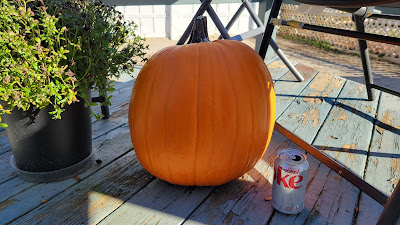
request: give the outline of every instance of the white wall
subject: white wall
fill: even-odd
[[[191,5],[153,5],[131,6],[119,6],[116,8],[124,14],[125,19],[134,21],[139,25],[138,33],[146,38],[159,37],[167,37],[173,40],[178,40],[185,30],[193,17],[193,16],[201,4],[193,4]],[[222,23],[226,26],[228,22],[232,17],[240,6],[241,3],[226,3],[222,4],[212,4],[212,6],[216,12]],[[246,9],[245,9],[239,18],[232,27],[229,32],[231,36],[245,32],[257,26],[253,22]],[[220,34],[209,16],[206,12],[204,15],[208,16],[208,28],[209,35],[215,35]],[[251,3],[255,12],[258,12],[258,3]]]

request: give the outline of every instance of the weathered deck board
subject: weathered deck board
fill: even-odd
[[[332,170],[329,175],[328,180],[321,194],[310,215],[307,219],[305,223],[308,224],[352,224],[353,218],[355,211],[355,205],[358,199],[359,189],[357,188],[334,172]]]
[[[351,81],[347,81],[340,94],[337,102],[332,109],[325,122],[314,141],[314,145],[319,149],[327,149],[324,153],[341,163],[361,177],[363,176],[367,154],[373,126],[374,118],[378,101],[366,101],[365,86]],[[332,171],[317,204],[314,207],[312,214],[305,223],[323,222],[322,221],[332,224],[351,224],[358,203],[359,190]]]
[[[8,198],[0,203],[1,210],[0,211],[0,218],[6,222],[10,221],[32,210],[42,204],[42,200],[48,200],[59,194],[68,188],[79,182],[79,179],[71,179],[73,178],[62,181],[46,184],[45,183],[39,184],[33,184],[28,188],[16,193],[13,189],[1,194],[4,195]],[[96,150],[96,159],[102,160],[101,164],[96,163],[86,171],[78,176],[80,179],[84,179],[107,165],[119,157],[132,149],[132,145],[130,141],[130,135],[128,126],[124,126],[113,131],[95,140],[93,144]],[[12,180],[2,184],[6,186],[8,182],[18,182]],[[18,177],[13,179],[19,179]]]
[[[284,148],[298,148],[295,144],[288,140],[282,135],[275,131],[270,144],[263,158],[257,163],[255,167],[239,179],[230,182],[217,188],[210,196],[191,216],[184,224],[195,224],[198,222],[208,224],[266,224],[273,212],[270,201],[264,200],[271,195],[271,185],[273,177],[273,161],[278,152]]]
[[[282,113],[290,104],[297,96],[309,83],[318,72],[314,69],[310,68],[300,64],[299,63],[296,67],[299,71],[304,77],[305,81],[299,83],[291,72],[288,72],[277,81],[274,83],[274,87],[276,94],[276,118],[278,118]]]
[[[367,95],[365,86],[361,84],[351,81],[347,81],[338,98],[324,124],[318,133],[313,145],[320,149],[322,149],[324,153],[343,165],[357,175],[363,177],[368,150],[374,125],[374,119],[378,103],[378,99],[371,101],[367,101]],[[375,92],[378,96],[378,91]]]
[[[319,73],[289,106],[277,120],[283,126],[310,144],[314,139],[321,126],[329,112],[335,100],[339,94],[345,82],[343,78],[333,76],[326,73]]]
[[[318,184],[310,184],[315,186],[315,192],[310,194],[307,189],[307,199],[306,204],[313,204],[311,212],[306,209],[296,216],[289,216],[279,213],[275,215],[272,221],[275,224],[350,224],[352,223],[359,194],[359,190],[331,170],[328,177],[325,172]],[[311,82],[309,85],[283,114],[281,118],[286,115],[290,117],[292,104],[297,106],[292,109],[298,109],[298,115],[306,115],[301,112],[310,112],[314,109],[323,110],[327,113],[335,101],[335,96],[341,91],[339,98],[342,99],[342,104],[352,104],[351,101],[359,100],[360,97],[364,97],[364,93],[358,85],[350,83],[342,90],[343,80],[333,77],[330,82],[328,78],[318,81],[324,74],[319,73],[314,79],[316,83]],[[310,143],[318,131],[317,144],[320,136],[325,142],[324,137],[332,130],[340,133],[342,130],[341,124],[336,122],[335,118],[343,118],[351,112],[345,114],[341,113],[335,114],[335,110],[331,110],[327,118],[327,122],[332,118],[332,123],[325,122],[322,129],[326,130],[318,130],[324,120],[324,116],[318,115],[314,121],[312,126],[309,125],[306,129],[299,129],[297,124],[291,129],[298,135]],[[362,101],[359,107],[353,106],[361,112],[366,111],[372,116],[369,127],[372,131],[373,122],[373,118],[376,108],[377,102],[370,102]],[[283,125],[289,128],[293,127],[293,123],[305,121],[308,124],[311,119],[301,117],[298,121],[291,119],[289,123]],[[357,139],[358,142],[368,142],[360,144],[367,151],[370,136],[367,136],[367,140],[361,139]],[[363,118],[352,118],[353,114],[348,116],[357,123],[362,123]],[[321,99],[310,98],[307,93],[311,93],[314,91],[313,95],[320,96]],[[364,163],[356,169],[361,173],[364,171]],[[308,106],[301,106],[304,102],[308,102]],[[329,96],[332,92],[336,92],[333,96]],[[303,107],[309,108],[303,111]],[[337,136],[339,139],[343,134]],[[328,83],[327,86],[322,83]],[[352,130],[353,133],[358,130]],[[326,102],[326,106],[322,105]],[[313,127],[317,127],[316,131]],[[359,135],[363,135],[362,131]],[[350,139],[353,135],[349,135]]]
[[[8,140],[8,138],[5,131],[4,130],[0,132],[0,155],[6,152],[10,151],[10,146]]]
[[[122,204],[130,197],[135,194],[154,179],[140,164],[133,151],[131,151],[106,167],[100,170],[86,179],[73,186],[34,210],[15,221],[11,224],[36,224],[40,223],[53,224],[94,224],[99,222]],[[56,214],[53,212],[64,212],[61,214]]]
[[[382,192],[389,196],[391,195],[395,186],[400,181],[400,98],[386,93],[382,93],[377,116],[377,122],[373,134],[365,176],[365,180]],[[357,218],[357,223],[361,224],[367,221],[376,222],[378,219],[383,207],[376,202],[371,200],[370,197],[363,194],[360,201],[360,212]]]
[[[109,112],[110,116],[114,113],[115,113],[119,111],[123,108],[127,108],[129,104],[130,98],[131,95],[134,82],[132,82],[132,85],[118,89],[113,92],[113,98],[111,98],[111,104],[109,107]],[[101,114],[101,110],[100,105],[93,107],[93,111],[98,114]],[[92,116],[92,123],[96,123],[96,119]]]
[[[281,60],[277,59],[267,65],[267,67],[269,71],[274,82],[280,79],[283,75],[289,71],[289,70],[286,66]],[[296,62],[292,62],[293,65],[295,65],[298,63]]]
[[[3,183],[8,181],[13,178],[17,175],[16,171],[11,167],[10,162],[11,153],[10,151],[0,155],[0,185]]]
[[[177,224],[181,224],[190,214],[209,194],[215,187],[192,187],[173,185],[159,179],[156,179],[145,188],[127,201],[99,224]]]

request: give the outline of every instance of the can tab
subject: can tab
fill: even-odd
[[[298,155],[293,155],[292,158],[293,161],[298,161],[302,160],[302,157]]]

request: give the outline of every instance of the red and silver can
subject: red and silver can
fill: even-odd
[[[272,200],[271,198],[272,205],[275,209],[283,213],[290,214],[295,214],[300,212],[304,208],[305,194],[307,183],[308,170],[309,164],[304,153],[298,150],[292,149],[282,149],[279,153],[274,162],[274,175],[272,189]]]

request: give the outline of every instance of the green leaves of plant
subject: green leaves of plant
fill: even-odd
[[[27,110],[33,105],[43,108],[49,104],[54,105],[55,109],[53,113],[55,118],[60,118],[61,109],[71,97],[68,90],[74,90],[74,82],[65,75],[65,67],[60,61],[66,57],[68,47],[68,43],[62,43],[60,38],[65,30],[56,28],[58,19],[47,13],[42,5],[35,6],[38,2],[26,0],[13,1],[11,0],[0,0],[0,92],[0,99],[4,102],[5,108],[0,107],[0,116],[5,113],[9,113],[12,109],[17,108]]]
[[[17,1],[9,0],[0,0],[0,100],[4,101],[5,108],[0,107],[0,116],[5,113],[9,113],[13,108],[27,109],[33,105],[42,108],[50,105],[54,106],[53,118],[61,118],[61,114],[65,105],[77,101],[77,96],[87,97],[88,90],[93,89],[106,99],[106,104],[110,105],[110,93],[114,90],[111,78],[120,76],[122,72],[132,72],[136,62],[135,57],[145,61],[145,50],[149,48],[144,45],[144,39],[136,34],[137,25],[132,22],[125,21],[120,13],[112,6],[107,6],[100,2],[95,2],[88,0],[49,0],[42,6],[40,1],[22,0]],[[96,118],[101,117],[95,114]]]

